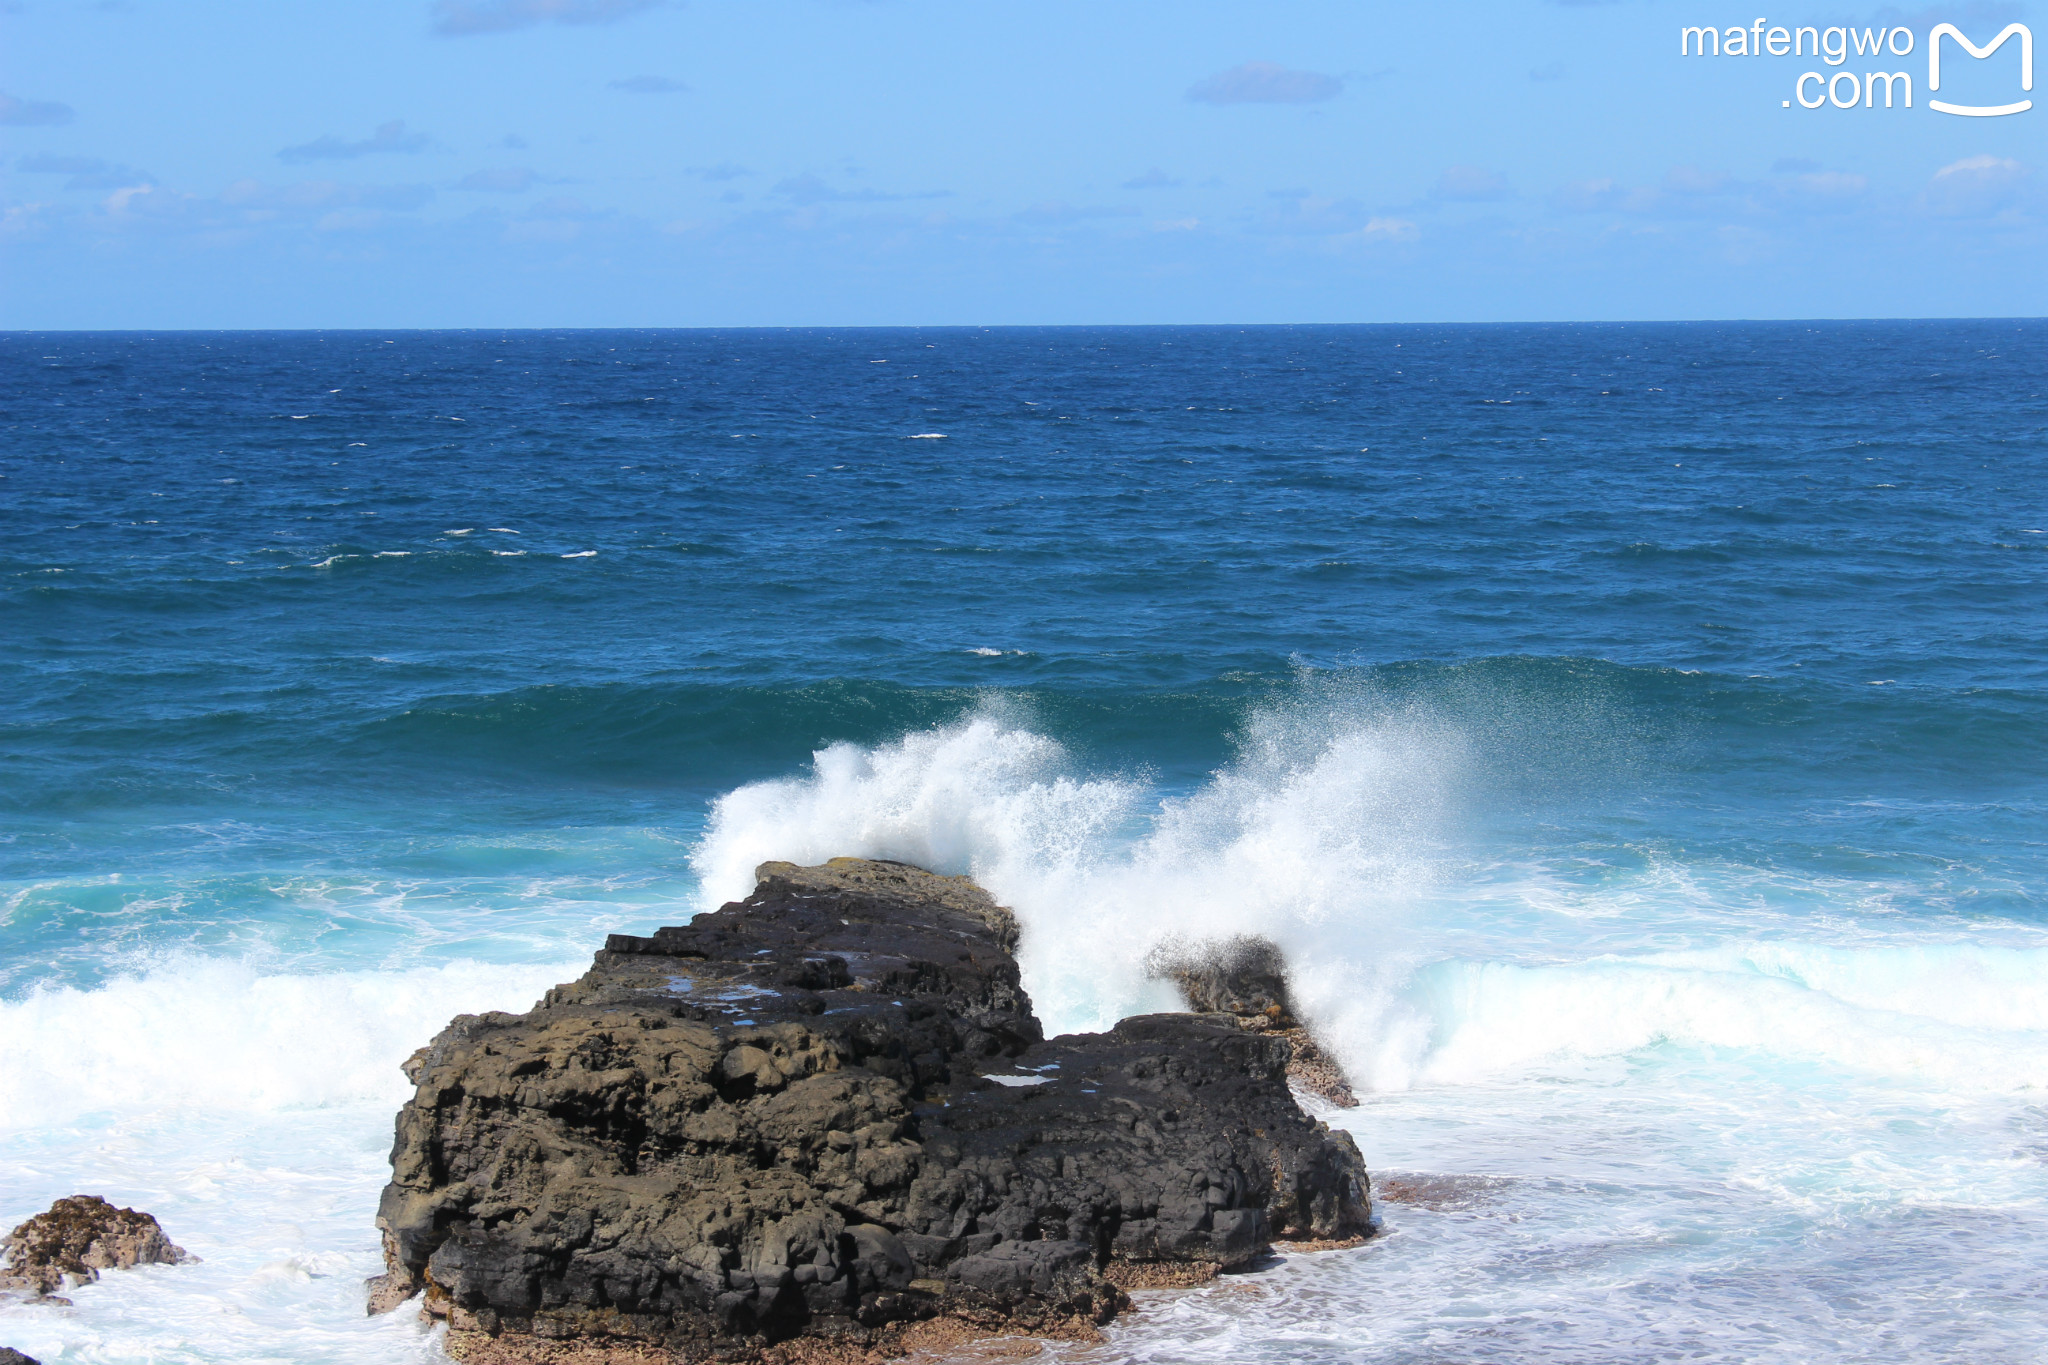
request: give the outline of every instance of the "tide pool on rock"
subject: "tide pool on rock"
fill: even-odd
[[[43,1361],[425,1361],[439,1348],[413,1312],[362,1315],[405,1058],[456,1014],[527,1010],[617,933],[641,936],[749,893],[758,863],[860,854],[971,875],[1018,915],[1020,980],[1049,1033],[1092,1031],[1182,1002],[1147,966],[1159,943],[1262,936],[1291,964],[1290,1005],[1344,1066],[1361,1106],[1319,1115],[1353,1135],[1382,1188],[1383,1236],[1158,1300],[1054,1354],[1099,1362],[1502,1361],[2033,1361],[2048,1291],[2047,989],[2048,619],[2038,610],[2048,547],[2047,352],[2033,323],[0,337],[0,1056],[0,1228],[83,1190],[156,1214],[200,1264],[142,1268],[67,1291],[74,1308],[0,1305],[0,1340]]]

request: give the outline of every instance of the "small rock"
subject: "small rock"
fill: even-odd
[[[1286,963],[1278,946],[1264,937],[1245,935],[1198,945],[1172,943],[1155,950],[1148,965],[1153,976],[1175,982],[1193,1012],[1229,1014],[1247,1031],[1273,1034],[1285,1040],[1291,1050],[1287,1080],[1297,1089],[1338,1107],[1354,1107],[1359,1103],[1341,1068],[1296,1017],[1288,992]]]
[[[1277,945],[1264,937],[1244,935],[1194,946],[1174,944],[1155,952],[1150,965],[1153,975],[1171,980],[1181,989],[1190,1009],[1200,1013],[1228,1013],[1243,1019],[1263,1020],[1269,1028],[1284,1029],[1296,1026],[1287,990],[1285,961]]]
[[[0,1365],[41,1365],[37,1360],[15,1349],[0,1347]]]
[[[0,1288],[26,1289],[38,1295],[50,1295],[69,1280],[79,1283],[95,1281],[103,1269],[126,1269],[141,1264],[185,1264],[199,1259],[171,1243],[154,1217],[131,1209],[117,1208],[98,1196],[76,1196],[58,1200],[51,1208],[16,1227],[4,1240],[5,1266],[0,1271]],[[4,1357],[0,1357],[0,1365],[13,1365]]]

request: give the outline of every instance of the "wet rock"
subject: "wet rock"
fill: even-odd
[[[0,1348],[0,1365],[41,1365],[37,1360],[13,1348]]]
[[[1195,945],[1174,942],[1155,951],[1149,964],[1153,975],[1175,982],[1193,1011],[1229,1015],[1246,1030],[1274,1035],[1284,1041],[1289,1049],[1288,1078],[1295,1087],[1337,1107],[1355,1107],[1358,1101],[1340,1065],[1320,1045],[1295,1014],[1288,991],[1286,962],[1278,946],[1264,937],[1246,935]]]
[[[4,1240],[5,1264],[0,1269],[0,1289],[26,1290],[37,1295],[49,1295],[68,1283],[87,1283],[98,1279],[101,1270],[130,1268],[142,1264],[182,1264],[196,1262],[198,1258],[171,1243],[154,1216],[131,1209],[117,1208],[97,1196],[78,1196],[57,1200],[50,1209],[17,1226]]]
[[[1181,990],[1190,1010],[1260,1019],[1275,1030],[1297,1027],[1288,995],[1284,957],[1276,944],[1262,937],[1246,935],[1193,946],[1174,944],[1155,953],[1151,965],[1154,974],[1172,980]]]
[[[425,1309],[474,1339],[652,1342],[688,1354],[755,1349],[799,1337],[864,1348],[919,1320],[954,1318],[983,1330],[1063,1334],[1106,1321],[1128,1302],[1111,1267],[1182,1267],[1192,1280],[1259,1257],[1276,1238],[1343,1239],[1368,1231],[1366,1173],[1352,1140],[1304,1116],[1285,1084],[1289,1045],[1209,1014],[1129,1018],[1109,1032],[1045,1039],[1019,981],[1016,921],[971,882],[892,863],[842,859],[814,868],[765,863],[749,898],[644,938],[614,934],[583,979],[552,990],[531,1012],[460,1017],[407,1065],[418,1090],[398,1118],[392,1178],[380,1206],[388,1273],[373,1283],[373,1312],[423,1292]]]

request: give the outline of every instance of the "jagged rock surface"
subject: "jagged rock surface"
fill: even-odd
[[[0,1348],[0,1365],[41,1365],[37,1360],[13,1348]]]
[[[1288,990],[1286,960],[1277,945],[1264,937],[1245,935],[1199,945],[1171,944],[1154,953],[1151,963],[1152,974],[1175,982],[1192,1011],[1230,1015],[1247,1031],[1272,1034],[1289,1048],[1288,1077],[1295,1086],[1331,1104],[1351,1108],[1359,1103],[1340,1065],[1321,1046],[1296,1015]]]
[[[1044,1039],[1018,977],[1015,921],[970,882],[899,865],[841,858],[816,869],[767,863],[748,899],[645,938],[613,935],[585,978],[552,991],[531,1013],[462,1016],[407,1065],[418,1091],[398,1117],[392,1180],[379,1207],[389,1273],[374,1285],[372,1310],[424,1291],[426,1308],[464,1330],[581,1340],[613,1335],[726,1354],[802,1335],[864,1344],[892,1324],[948,1314],[999,1332],[1104,1321],[1127,1301],[1107,1269],[1235,1266],[1260,1255],[1274,1238],[1340,1239],[1368,1231],[1366,1172],[1352,1140],[1305,1117],[1286,1088],[1287,1045],[1212,1016],[1162,1015],[1125,1020],[1109,1033]]]
[[[1263,1019],[1278,1029],[1297,1026],[1288,992],[1285,960],[1276,944],[1262,937],[1245,935],[1194,947],[1177,945],[1154,955],[1153,971],[1170,979],[1180,988],[1192,1011]]]
[[[93,1282],[104,1269],[127,1269],[140,1264],[184,1264],[199,1259],[171,1243],[154,1216],[127,1208],[117,1208],[98,1196],[74,1196],[56,1201],[50,1209],[18,1225],[4,1241],[5,1265],[0,1270],[0,1289],[25,1289],[37,1295],[51,1295],[67,1282]]]

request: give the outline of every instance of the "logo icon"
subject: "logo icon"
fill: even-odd
[[[2020,39],[2021,69],[2021,89],[2031,92],[2033,81],[2032,35],[2029,28],[2019,23],[2010,24],[1988,45],[1979,48],[1952,23],[1940,23],[1929,34],[1929,65],[1928,88],[1930,92],[1940,90],[1942,38],[1951,37],[1973,58],[1987,59],[2015,35]],[[1931,109],[1954,115],[1977,117],[1991,117],[2025,112],[2033,106],[2030,99],[1997,106],[1958,105],[1931,98],[1927,103]]]

